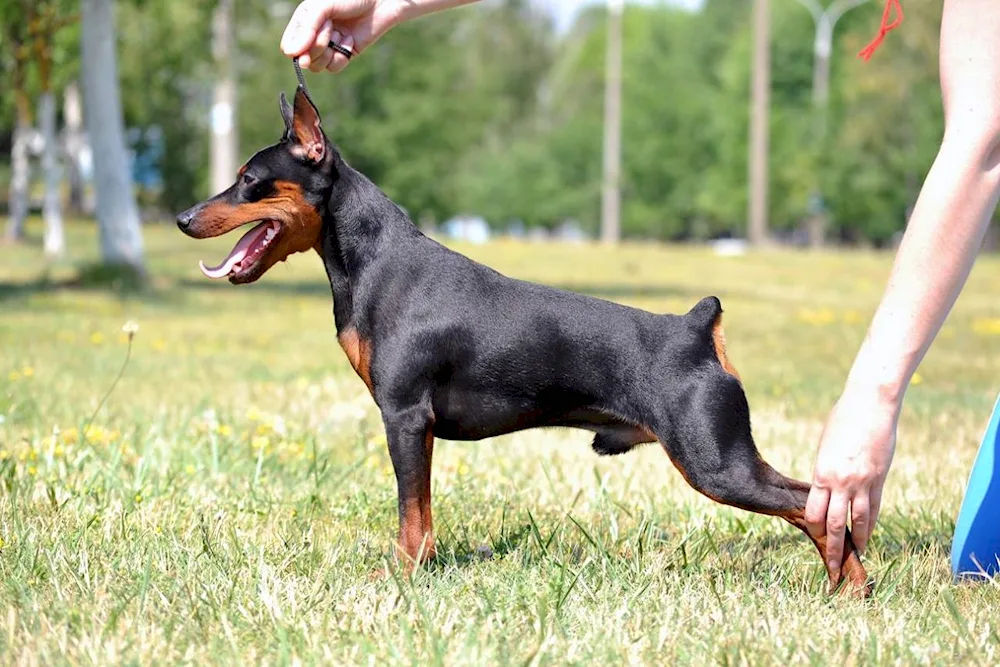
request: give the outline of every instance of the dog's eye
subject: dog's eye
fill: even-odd
[[[242,177],[241,181],[243,185],[248,186],[252,185],[258,180],[248,173],[244,173]]]

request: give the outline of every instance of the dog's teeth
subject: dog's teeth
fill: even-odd
[[[266,235],[266,239],[265,243],[270,240],[275,236],[277,232],[276,231],[273,227],[271,227],[267,230]]]

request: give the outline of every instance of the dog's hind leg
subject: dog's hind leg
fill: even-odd
[[[688,391],[680,392],[668,437],[660,439],[673,462],[694,488],[715,501],[754,512],[781,517],[804,532],[813,541],[826,567],[826,537],[813,538],[808,531],[803,517],[810,486],[780,474],[760,458],[751,435],[749,408],[739,381],[732,375],[713,369],[694,382]],[[867,595],[870,591],[867,575],[861,563],[849,532],[845,536],[843,566],[835,570],[827,569],[832,591],[846,578],[850,588],[858,595]]]
[[[413,566],[434,558],[435,554],[431,508],[431,465],[434,440],[430,410],[421,406],[383,414],[389,451],[397,481],[398,493],[399,533],[397,555],[403,563],[405,571],[411,571]]]

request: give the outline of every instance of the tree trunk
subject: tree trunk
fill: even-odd
[[[28,146],[31,130],[22,114],[19,113],[17,119],[13,136],[11,174],[9,193],[9,215],[5,232],[5,241],[17,241],[24,238],[24,224],[28,213],[29,203],[29,191],[30,173],[29,150]]]
[[[45,180],[45,187],[43,205],[44,233],[44,254],[51,259],[61,257],[65,251],[65,245],[60,187],[61,187],[61,167],[59,161],[59,146],[56,128],[56,105],[54,95],[50,90],[42,93],[39,103],[39,121],[43,144],[41,164]]]
[[[768,242],[769,120],[771,63],[770,58],[770,0],[754,0],[752,13],[753,19],[753,63],[752,68],[749,161],[748,239],[752,245],[760,246]]]
[[[126,149],[117,68],[113,0],[82,0],[81,70],[84,93],[85,122],[93,154],[97,217],[100,230],[101,255],[105,264],[130,266],[139,273],[143,272],[143,247],[139,216],[134,195],[128,155]]]
[[[83,181],[80,169],[80,159],[84,142],[82,126],[83,122],[78,84],[74,82],[67,86],[64,98],[65,143],[66,165],[69,184],[69,204],[68,209],[71,215],[78,215],[83,213]]]
[[[238,145],[235,118],[236,83],[234,73],[234,49],[233,20],[234,0],[218,0],[213,19],[213,47],[217,76],[214,89],[214,98],[211,116],[211,128],[212,134],[210,160],[212,194],[224,191],[234,182],[238,168]]]
[[[601,222],[601,238],[604,243],[613,245],[619,242],[621,235],[620,212],[621,203],[620,184],[621,158],[621,107],[622,73],[622,24],[623,0],[608,0],[608,23],[604,112],[602,207]]]

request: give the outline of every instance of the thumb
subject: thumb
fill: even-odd
[[[327,16],[329,5],[329,0],[306,0],[299,4],[292,16],[283,34],[280,45],[281,50],[286,56],[293,57],[301,56],[313,46],[316,37]]]

